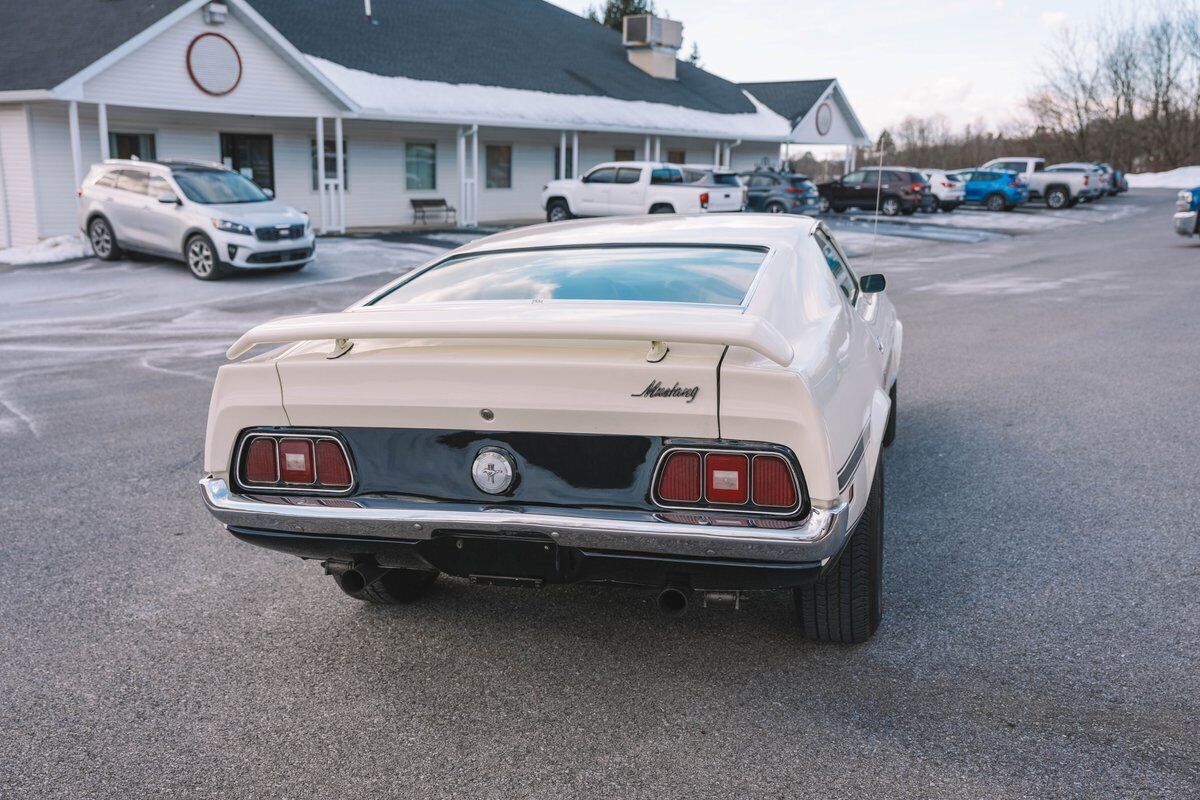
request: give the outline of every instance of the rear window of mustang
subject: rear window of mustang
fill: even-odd
[[[471,254],[450,259],[421,272],[374,301],[372,305],[500,300],[584,300],[741,305],[766,255],[766,248],[705,247],[697,246],[634,246],[620,247],[560,248]]]

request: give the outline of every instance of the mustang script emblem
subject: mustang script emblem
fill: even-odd
[[[516,466],[514,460],[506,453],[497,449],[487,449],[480,452],[476,457],[472,465],[471,470],[473,481],[479,489],[490,494],[501,494],[508,490],[514,482],[516,475]]]
[[[689,404],[693,402],[699,393],[699,386],[683,387],[677,382],[671,387],[665,387],[659,380],[653,380],[646,388],[640,392],[631,394],[630,397],[664,398],[686,397]]]

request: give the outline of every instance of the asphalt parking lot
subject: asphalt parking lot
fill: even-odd
[[[302,272],[200,284],[179,264],[86,261],[0,270],[0,797],[710,797],[1200,797],[1200,510],[1200,378],[1200,245],[1172,233],[1173,192],[1145,190],[1105,201],[1058,226],[1037,226],[974,242],[889,238],[858,271],[884,271],[905,327],[898,439],[887,455],[884,623],[871,643],[853,648],[805,643],[795,635],[788,594],[757,595],[742,610],[696,609],[680,620],[657,617],[653,592],[558,586],[539,591],[477,587],[446,578],[417,606],[376,608],[345,598],[317,566],[235,542],[204,512],[197,489],[210,385],[228,343],[254,323],[277,315],[339,308],[441,249],[438,242],[323,241],[321,262]],[[851,251],[871,253],[865,232],[854,230]]]

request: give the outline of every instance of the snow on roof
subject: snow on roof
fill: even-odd
[[[782,141],[790,134],[791,123],[746,93],[755,109],[754,113],[720,113],[654,102],[624,100],[604,96],[564,94],[473,84],[459,84],[371,74],[310,55],[306,56],[315,67],[362,108],[362,115],[400,118],[413,121],[558,129],[635,131],[641,133],[771,141]]]

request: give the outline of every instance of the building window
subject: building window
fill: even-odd
[[[156,156],[156,150],[155,135],[148,133],[131,133],[109,132],[109,148],[111,157],[125,159],[136,158],[142,160],[154,160]]]
[[[512,147],[508,145],[487,145],[485,149],[486,167],[486,188],[512,188]]]
[[[614,148],[614,161],[635,161],[635,150],[632,148]]]
[[[436,189],[436,143],[416,143],[410,142],[405,144],[406,160],[406,189],[410,191]]]
[[[335,179],[337,175],[336,139],[326,139],[324,144],[325,180]],[[318,170],[316,140],[312,139],[310,143],[311,171],[311,184],[314,191],[318,189],[319,174]],[[344,191],[349,191],[349,165],[347,140],[343,139],[342,144]]]
[[[682,164],[686,163],[686,150],[667,150],[667,162],[677,164]]]
[[[238,172],[255,183],[261,188],[274,192],[273,149],[272,135],[263,134],[238,134],[220,133],[220,139],[222,164],[227,168]]]
[[[574,155],[572,147],[567,147],[565,160],[566,170],[565,178],[574,178]],[[560,165],[560,148],[556,146],[554,149],[554,177],[556,180],[565,177],[561,174]]]

